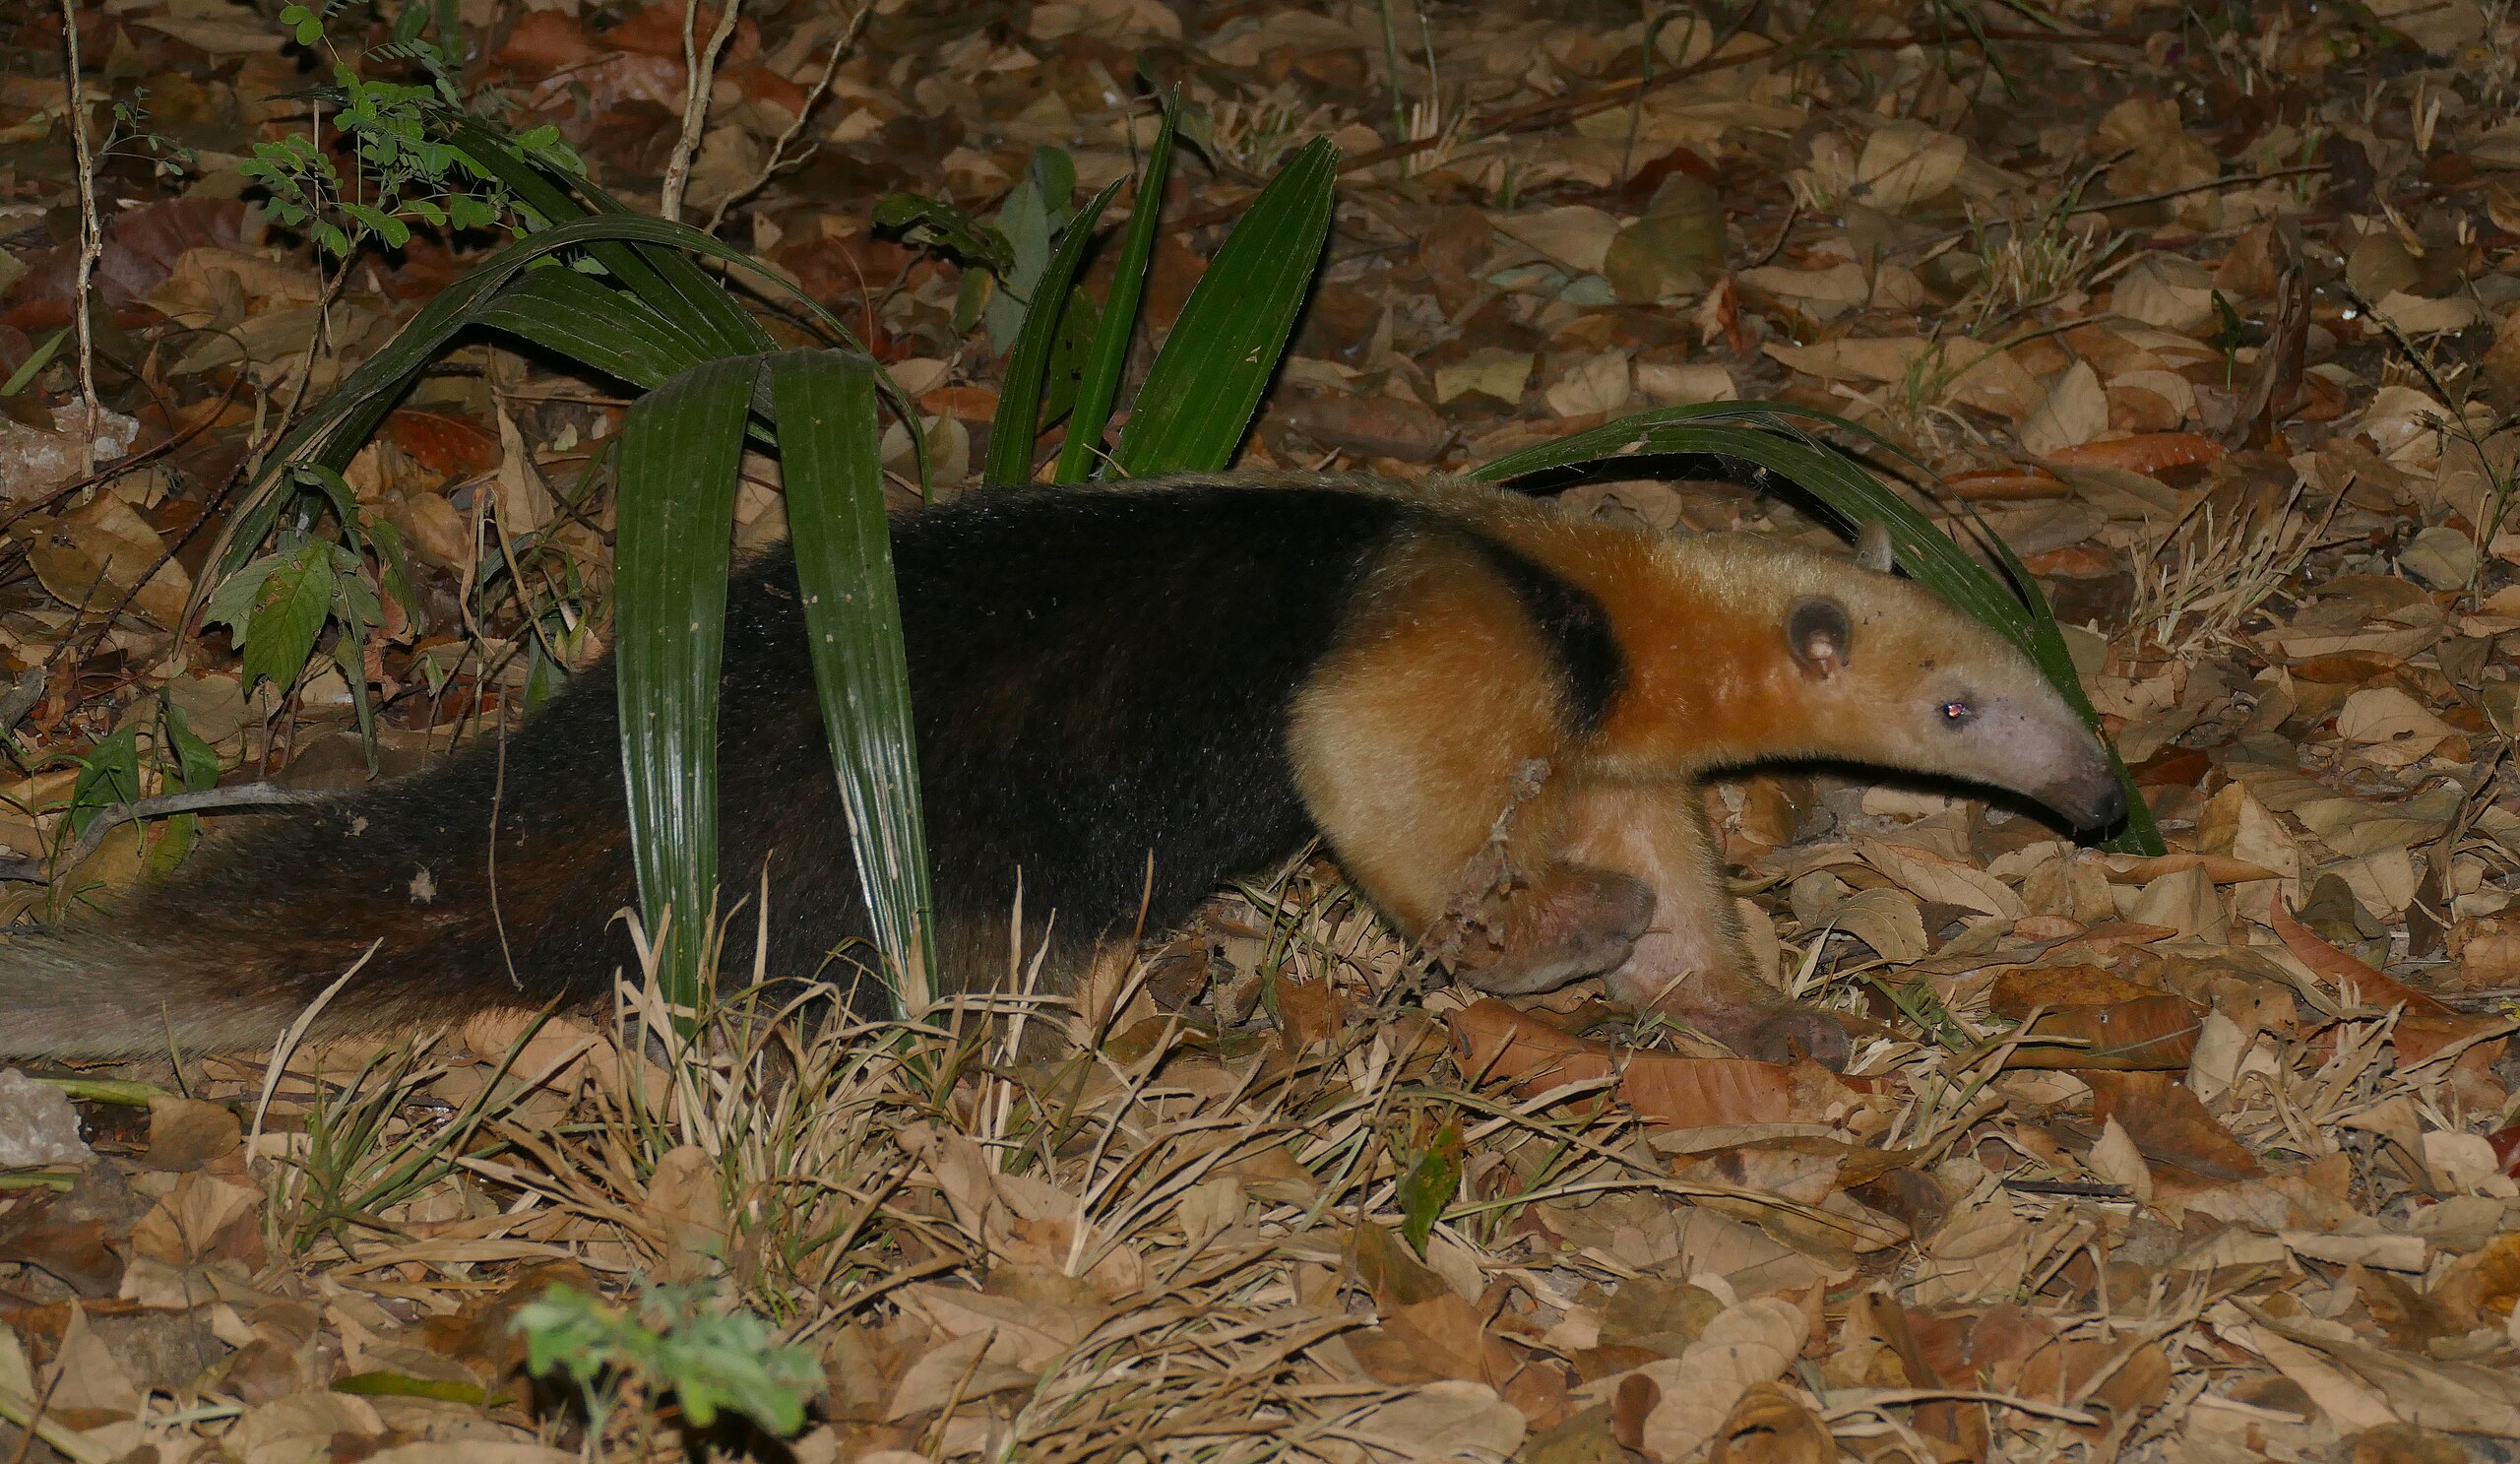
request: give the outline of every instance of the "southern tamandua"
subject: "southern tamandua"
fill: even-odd
[[[1772,1056],[1844,1039],[1749,975],[1695,785],[1710,769],[1816,757],[1957,777],[2028,795],[2083,827],[2119,818],[2123,799],[2100,743],[2018,650],[1922,587],[1849,560],[1735,535],[1681,539],[1573,519],[1546,505],[1469,485],[1418,490],[1363,479],[1207,478],[1095,488],[987,490],[896,518],[893,530],[946,981],[970,988],[1005,980],[1009,906],[1055,917],[1059,950],[1174,922],[1223,881],[1271,866],[1321,835],[1356,884],[1413,936],[1442,914],[1527,767],[1548,776],[1512,822],[1510,863],[1523,872],[1460,976],[1492,991],[1530,991],[1604,973],[1611,993]],[[372,945],[376,953],[326,1008],[317,1033],[380,1033],[437,1024],[479,1008],[595,1001],[633,953],[614,914],[635,903],[609,661],[597,665],[496,749],[218,838],[181,871],[57,932],[22,932],[0,952],[0,1053],[70,1056],[262,1049]],[[781,551],[739,574],[730,595],[721,710],[722,869],[733,893],[767,890],[772,973],[810,976],[865,928],[814,691],[790,558]],[[726,974],[749,976],[752,941],[735,940]]]

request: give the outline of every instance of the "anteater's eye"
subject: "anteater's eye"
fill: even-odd
[[[1976,710],[1968,701],[1956,699],[1944,702],[1939,709],[1941,718],[1947,726],[1957,728],[1974,720],[1977,714]]]

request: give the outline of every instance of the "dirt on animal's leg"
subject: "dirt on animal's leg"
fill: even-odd
[[[1464,913],[1476,925],[1440,953],[1462,981],[1488,991],[1513,994],[1543,991],[1621,966],[1651,923],[1656,905],[1656,893],[1641,880],[1620,872],[1551,859],[1536,869],[1512,868],[1510,883],[1491,890],[1483,901],[1479,890],[1468,891]]]
[[[1775,1061],[1806,1057],[1841,1068],[1850,1052],[1846,1031],[1834,1016],[1791,1002],[1784,993],[1752,974],[1714,837],[1695,785],[1593,783],[1566,790],[1558,851],[1561,860],[1631,876],[1654,891],[1656,918],[1606,983],[1612,998],[1637,1010],[1661,1012],[1749,1056]]]

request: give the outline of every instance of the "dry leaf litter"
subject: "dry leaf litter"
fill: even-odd
[[[2454,1461],[2520,1454],[2520,1131],[2507,1040],[2520,987],[2520,529],[2507,522],[2520,447],[2520,13],[2500,0],[2223,9],[1781,3],[1732,11],[1523,4],[805,3],[739,18],[697,131],[683,206],[843,314],[914,393],[945,479],[978,460],[1003,343],[958,322],[963,269],[869,227],[876,199],[906,188],[988,209],[1047,145],[1092,188],[1130,171],[1153,135],[1152,87],[1181,87],[1188,132],[1147,307],[1159,336],[1257,180],[1306,138],[1330,135],[1349,157],[1324,280],[1245,461],[1423,477],[1660,404],[1767,397],[1843,413],[1924,459],[2036,571],[2170,844],[2159,859],[2081,850],[2024,811],[1825,775],[1746,776],[1708,791],[1761,963],[1858,1031],[1851,1074],[1743,1062],[1670,1030],[1607,1040],[1593,990],[1505,1003],[1445,987],[1315,859],[1285,870],[1074,1003],[1002,1002],[1072,1045],[1055,1059],[971,1014],[816,1044],[739,1008],[687,1048],[629,1045],[603,1020],[483,1021],[398,1052],[300,1051],[284,1067],[194,1057],[146,1109],[83,1103],[87,1146],[65,1141],[57,1091],[0,1075],[17,1175],[0,1198],[0,1398],[15,1458],[452,1461],[659,1457],[713,1446],[793,1459],[1284,1459]],[[363,778],[349,683],[324,657],[288,696],[244,691],[224,633],[173,634],[239,467],[462,267],[427,238],[336,275],[264,217],[238,159],[300,127],[313,66],[260,11],[220,0],[124,0],[75,10],[92,96],[132,100],[192,167],[166,177],[136,145],[101,158],[93,414],[66,347],[0,398],[0,623],[19,739],[0,819],[25,919],[178,854],[172,823],[115,830],[74,870],[48,870],[78,773],[59,759],[171,705],[236,781]],[[623,404],[477,346],[424,382],[347,477],[410,547],[426,616],[392,609],[363,652],[387,770],[410,768],[519,709],[535,646],[582,662],[604,642],[609,503],[588,472]],[[794,1439],[702,1437],[636,1389],[597,1428],[524,1373],[513,1314],[557,1284],[621,1295],[635,1278],[695,1284],[819,1359],[825,1383]],[[681,11],[462,2],[478,86],[560,127],[609,188],[653,204],[685,114]],[[0,96],[0,376],[14,375],[70,320],[78,273],[59,12],[15,7]],[[1610,481],[1568,493],[1573,513],[1827,541],[1791,503],[1720,481]],[[517,590],[481,595],[486,520],[536,537]],[[783,532],[774,477],[740,500],[745,543]]]

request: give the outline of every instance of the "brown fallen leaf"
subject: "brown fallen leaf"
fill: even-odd
[[[16,1206],[0,1215],[0,1260],[29,1266],[52,1276],[84,1299],[114,1296],[124,1273],[124,1262],[107,1244],[108,1233],[102,1220],[54,1215],[59,1199],[49,1192],[39,1192],[22,1197]]]
[[[2174,994],[2156,993],[2105,1004],[2070,1004],[2048,1008],[2030,1026],[2026,1042],[2005,1059],[2007,1069],[2098,1069],[2117,1071],[2158,1070],[2184,1071],[2193,1055],[2204,1010]]]
[[[148,1144],[142,1159],[152,1169],[172,1172],[193,1171],[237,1149],[242,1140],[239,1117],[225,1106],[169,1095],[156,1095],[150,1099]]]
[[[2162,1073],[2090,1070],[2081,1074],[2094,1091],[2094,1117],[2103,1121],[2114,1118],[2150,1164],[2179,1171],[2191,1187],[2209,1187],[2263,1176],[2264,1164],[2221,1123],[2186,1087]]]
[[[1412,1359],[1434,1376],[1477,1381],[1500,1387],[1521,1366],[1511,1350],[1486,1332],[1483,1312],[1439,1274],[1411,1255],[1395,1231],[1369,1222],[1354,1229],[1349,1249],[1349,1262],[1372,1299],[1382,1319],[1382,1331],[1405,1348]]]
[[[1734,1124],[1832,1121],[1875,1091],[1871,1080],[1844,1078],[1813,1062],[1772,1063],[1740,1058],[1697,1057],[1615,1049],[1567,1034],[1491,996],[1446,1015],[1458,1060],[1467,1072],[1521,1079],[1520,1091],[1538,1093],[1569,1083],[1617,1076],[1617,1096],[1650,1122],[1682,1128]]]
[[[63,604],[93,615],[110,611],[129,595],[132,607],[162,628],[178,623],[193,583],[182,565],[166,557],[164,541],[131,505],[114,494],[102,494],[60,518],[31,518],[16,531],[28,540],[28,557],[44,589]]]
[[[1744,1393],[1713,1440],[1707,1456],[1711,1464],[1828,1464],[1839,1457],[1837,1445],[1825,1424],[1794,1393],[1774,1382],[1761,1382]]]
[[[1298,397],[1282,411],[1285,421],[1322,446],[1408,462],[1426,462],[1438,456],[1451,432],[1441,417],[1421,404],[1382,394],[1363,396],[1340,393]]]
[[[2461,1012],[2330,944],[2300,922],[2282,900],[2270,904],[2268,922],[2289,950],[2315,974],[2335,985],[2340,994],[2353,989],[2365,1005],[2404,1007],[2393,1035],[2402,1063],[2420,1062],[2445,1048],[2500,1026],[2498,1017]],[[2506,1044],[2500,1038],[2470,1046],[2457,1059],[2459,1065],[2483,1072],[2498,1061]]]

